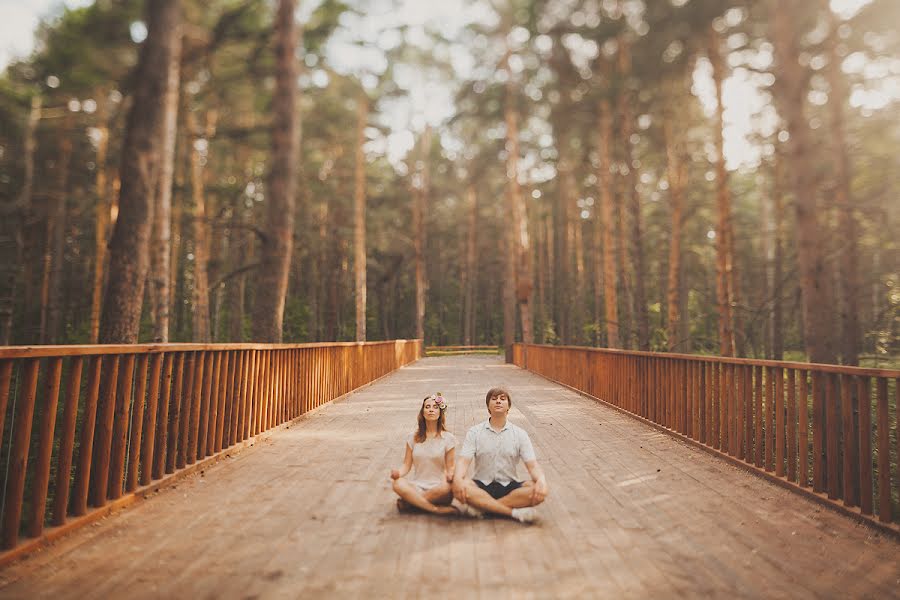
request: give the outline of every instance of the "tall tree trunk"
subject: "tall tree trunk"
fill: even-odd
[[[605,333],[601,325],[606,319],[604,311],[604,292],[603,231],[603,223],[599,204],[593,212],[593,223],[591,239],[591,265],[592,269],[593,313],[592,323],[593,327],[593,338],[590,342],[595,346],[602,346],[607,345]],[[541,262],[539,257],[538,265],[539,271],[539,285],[540,287]],[[542,288],[538,294],[543,294]]]
[[[717,102],[715,119],[716,173],[716,194],[717,222],[715,243],[716,251],[716,289],[720,356],[734,356],[736,352],[732,307],[735,303],[735,299],[731,294],[733,287],[733,252],[731,202],[729,185],[724,153],[724,110],[722,89],[724,76],[724,64],[720,50],[720,34],[710,26],[708,44],[708,57],[711,64]]]
[[[216,119],[214,111],[208,111],[206,118],[206,127],[204,131],[200,131],[193,112],[187,114],[188,129],[192,132],[191,155],[191,184],[193,204],[192,219],[194,240],[193,249],[193,314],[192,341],[196,343],[211,343],[209,271],[210,237],[204,185],[204,159],[209,157],[209,138],[213,133]]]
[[[228,342],[243,342],[243,328],[245,305],[245,275],[241,274],[230,278],[227,284],[227,290],[226,294],[228,306]],[[229,256],[233,265],[246,264],[252,260],[253,240],[248,237],[253,234],[242,229],[243,221],[241,215],[244,210],[242,205],[236,205],[231,216],[235,234],[229,240]]]
[[[518,177],[519,145],[518,121],[519,117],[517,105],[518,90],[514,74],[507,64],[507,78],[504,111],[506,130],[506,144],[507,210],[512,219],[510,226],[506,228],[507,249],[507,266],[504,290],[504,344],[507,362],[512,362],[512,345],[515,341],[516,323],[516,304],[518,304],[524,341],[528,343],[533,342],[531,300],[533,285],[530,270],[530,252],[525,209]]]
[[[89,343],[95,344],[98,340],[104,277],[107,256],[108,234],[111,202],[108,194],[107,175],[107,156],[109,136],[108,114],[109,100],[107,91],[103,90],[100,94],[100,100],[98,104],[98,136],[96,160],[97,170],[95,179],[96,195],[96,203],[95,256],[93,277],[91,319]]]
[[[556,256],[554,244],[555,240],[554,236],[555,232],[553,213],[546,216],[545,225],[545,238],[546,259],[542,286],[546,292],[546,298],[547,306],[544,322],[544,327],[541,333],[541,338],[543,344],[549,341],[558,341],[558,322],[554,323],[555,305],[556,281],[554,267],[556,263]],[[551,324],[553,336],[557,338],[549,340],[547,336],[551,333]]]
[[[668,347],[670,351],[681,349],[680,328],[681,309],[680,304],[681,254],[681,235],[684,206],[684,191],[686,167],[682,158],[681,142],[675,138],[676,134],[672,122],[672,115],[668,115],[664,124],[667,161],[667,172],[671,205],[671,231],[667,288],[667,327]]]
[[[421,148],[421,169],[418,175],[418,180],[414,186],[413,203],[413,218],[415,265],[415,309],[416,339],[424,340],[425,334],[424,326],[427,285],[424,253],[425,233],[425,209],[429,183],[429,162],[431,143],[431,128],[427,125],[420,140]]]
[[[614,201],[611,146],[613,132],[611,103],[607,97],[600,100],[597,109],[598,113],[597,145],[599,160],[597,177],[599,188],[599,215],[597,231],[602,241],[603,287],[604,311],[608,348],[620,348],[618,309],[618,292],[616,262],[616,225]]]
[[[136,343],[138,338],[144,287],[149,266],[149,244],[154,212],[153,197],[156,188],[160,151],[160,138],[164,117],[164,100],[168,83],[168,68],[180,30],[180,0],[147,0],[147,15],[148,35],[141,48],[135,80],[134,101],[128,117],[125,133],[120,174],[121,186],[118,216],[110,244],[109,282],[103,302],[99,338],[100,343]]]
[[[546,288],[547,284],[547,250],[546,217],[540,212],[531,221],[533,229],[536,262],[534,279],[536,290],[535,322],[538,328],[536,334],[536,343],[544,344],[544,330],[547,319],[547,309],[546,302],[547,292]]]
[[[357,102],[357,142],[355,158],[354,219],[354,258],[356,325],[356,341],[366,341],[366,222],[366,163],[363,148],[365,141],[365,129],[368,118],[369,106],[369,101],[364,91],[360,91],[360,96]]]
[[[772,359],[782,361],[784,348],[783,313],[783,301],[784,293],[782,289],[785,283],[783,279],[783,253],[785,221],[783,191],[782,156],[779,148],[774,157],[775,164],[773,178],[773,233],[774,243],[772,273],[773,284],[772,289]]]
[[[169,327],[171,298],[170,281],[170,274],[172,203],[172,190],[174,174],[180,82],[181,36],[174,41],[173,51],[167,69],[168,84],[164,101],[164,120],[159,178],[157,186],[151,249],[150,297],[151,301],[151,320],[153,324],[152,339],[157,342],[165,343],[169,341]]]
[[[46,247],[48,271],[48,319],[45,343],[63,343],[63,305],[65,301],[63,290],[63,281],[65,270],[65,249],[66,209],[70,166],[73,148],[72,137],[74,124],[71,111],[66,116],[60,142],[56,189],[50,200],[48,215],[48,235]]]
[[[25,125],[22,151],[23,161],[22,187],[10,213],[2,211],[3,243],[4,247],[2,265],[0,269],[2,280],[0,303],[0,346],[10,345],[12,338],[12,325],[17,295],[16,290],[24,259],[24,239],[25,225],[30,212],[34,177],[34,160],[36,149],[35,133],[41,116],[41,98],[36,95],[31,98],[31,105],[28,118]]]
[[[312,283],[311,316],[312,321],[310,328],[314,341],[322,341],[324,337],[323,325],[324,321],[323,301],[324,285],[322,271],[326,264],[327,258],[326,244],[328,236],[327,224],[328,206],[324,201],[313,207],[314,221],[317,233],[315,240],[311,265],[310,279]]]
[[[626,251],[627,217],[624,205],[624,185],[621,185],[615,195],[616,250],[618,259],[616,267],[617,277],[620,283],[618,312],[619,326],[619,342],[621,348],[630,348],[631,326],[630,316],[631,298],[631,284]],[[625,179],[621,178],[620,183],[625,183]]]
[[[771,206],[774,202],[774,198],[768,198],[764,192],[760,199],[760,253],[759,265],[760,271],[757,307],[762,320],[762,327],[758,328],[762,335],[763,356],[768,359],[772,359],[772,333],[771,312],[772,290],[771,266],[773,262],[774,234],[774,228],[772,223]],[[754,333],[750,335],[755,339]],[[755,342],[752,347],[756,347]]]
[[[820,227],[816,194],[817,178],[812,162],[815,154],[808,122],[803,114],[807,87],[807,74],[799,61],[798,28],[793,15],[803,3],[798,0],[783,2],[768,0],[769,18],[773,28],[772,35],[774,47],[776,83],[773,87],[775,100],[790,137],[786,144],[787,153],[786,160],[796,210],[797,250],[803,309],[804,338],[809,361],[817,363],[835,363],[837,358],[831,332],[834,315],[831,284],[823,249],[824,236]]]
[[[830,20],[830,33],[827,43],[829,61],[826,72],[830,90],[828,100],[831,117],[831,148],[833,171],[833,203],[838,212],[840,248],[839,259],[839,283],[841,322],[840,350],[843,364],[858,365],[861,342],[860,312],[858,293],[862,289],[858,267],[859,243],[858,228],[854,214],[850,182],[851,178],[851,168],[847,142],[844,109],[848,100],[846,81],[841,69],[841,58],[838,53],[839,36],[838,31],[842,23],[838,16],[832,11],[828,2],[821,0]]]
[[[474,183],[470,183],[467,187],[466,197],[467,209],[467,225],[464,275],[463,280],[464,304],[463,327],[463,345],[473,345],[473,340],[475,303],[475,284],[477,279],[476,268],[477,262],[476,247],[478,204],[477,192]]]
[[[279,343],[283,336],[283,320],[293,244],[297,166],[299,153],[299,120],[297,110],[297,65],[298,29],[295,22],[296,0],[279,0],[275,27],[276,49],[276,87],[273,99],[272,164],[267,183],[266,214],[266,233],[261,245],[261,264],[256,289],[264,291],[254,296],[253,341]]]
[[[627,36],[619,36],[619,71],[621,79],[620,108],[621,123],[620,128],[620,136],[623,155],[628,171],[625,177],[625,189],[622,205],[628,216],[627,222],[630,226],[628,247],[633,285],[632,304],[632,324],[637,336],[637,349],[645,351],[649,350],[649,315],[645,287],[644,257],[642,242],[642,226],[641,201],[638,189],[638,172],[634,165],[631,138],[634,130],[633,97],[628,81],[631,76],[631,62],[630,42]],[[623,230],[622,237],[627,234]]]
[[[558,196],[555,208],[556,214],[556,225],[554,233],[554,259],[555,263],[554,274],[553,297],[554,319],[558,338],[564,343],[571,342],[570,326],[571,322],[571,298],[573,278],[570,258],[573,250],[570,237],[571,225],[571,211],[569,207],[573,200],[573,194],[571,187],[573,180],[571,173],[572,166],[569,157],[568,136],[564,134],[560,134],[558,153],[559,153],[557,182]]]

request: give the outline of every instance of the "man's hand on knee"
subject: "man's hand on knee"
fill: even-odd
[[[467,480],[464,478],[456,477],[453,482],[452,489],[453,496],[460,502],[464,504],[467,503]]]
[[[532,488],[531,503],[533,507],[543,502],[549,491],[547,484],[543,479],[536,480]]]

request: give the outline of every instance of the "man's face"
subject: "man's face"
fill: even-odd
[[[492,396],[488,404],[489,413],[493,416],[501,416],[506,414],[509,409],[509,399],[507,395],[503,393]]]

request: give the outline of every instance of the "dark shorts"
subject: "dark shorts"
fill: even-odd
[[[488,484],[486,484],[476,479],[475,482],[480,488],[488,493],[495,499],[499,499],[507,495],[516,489],[522,486],[522,483],[514,480],[505,485],[501,484],[497,481],[493,481]]]

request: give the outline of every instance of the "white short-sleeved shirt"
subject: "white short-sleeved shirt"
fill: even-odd
[[[406,443],[413,451],[413,468],[412,477],[409,481],[425,491],[446,482],[445,471],[445,454],[456,446],[456,438],[451,432],[443,431],[439,437],[428,438],[422,443],[415,442],[415,432],[410,433],[406,439]]]
[[[487,420],[469,428],[459,456],[466,458],[474,458],[474,479],[486,484],[495,481],[505,485],[517,479],[517,467],[519,459],[527,463],[536,459],[532,443],[526,431],[508,421],[501,431],[496,431],[489,425],[491,421]]]

